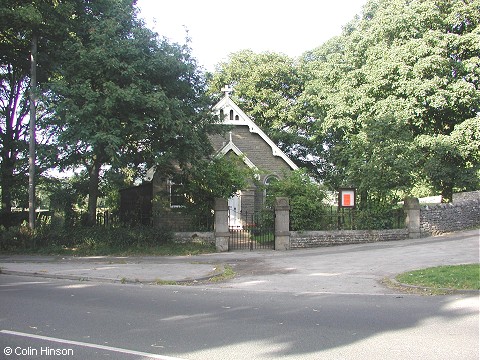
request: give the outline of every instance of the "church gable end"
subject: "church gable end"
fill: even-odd
[[[223,149],[233,143],[258,169],[280,174],[286,170],[294,170],[299,169],[293,162],[232,100],[228,94],[233,90],[229,87],[226,87],[221,90],[225,91],[225,95],[213,108],[214,113],[221,119],[221,124],[226,125],[231,127],[231,132],[226,136],[212,136],[211,140],[215,150],[221,155]]]

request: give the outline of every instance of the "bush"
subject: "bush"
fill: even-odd
[[[320,184],[316,183],[304,170],[297,170],[286,175],[284,179],[273,182],[268,186],[267,191],[268,196],[267,201],[267,205],[272,206],[275,197],[288,197],[290,202],[291,211],[290,212],[290,226],[292,230],[314,230],[322,228],[322,219],[326,209],[322,202],[326,196],[324,191]]]
[[[340,209],[335,206],[325,205],[326,192],[321,185],[312,180],[304,170],[299,170],[287,174],[284,179],[273,182],[267,187],[267,206],[273,206],[274,198],[280,196],[289,198],[290,202],[290,227],[292,231],[313,230],[351,230],[355,229],[362,230],[387,229],[400,228],[404,227],[404,215],[402,209],[397,209],[388,203],[372,203],[361,209]]]
[[[24,250],[32,244],[33,234],[29,227],[25,223],[19,226],[14,226],[7,228],[0,226],[0,250],[5,251],[12,251],[20,249]]]
[[[18,227],[12,227],[8,229],[0,228],[0,250],[8,252],[12,252],[48,250],[54,250],[63,249],[66,251],[75,251],[80,255],[96,254],[101,253],[106,255],[110,252],[115,252],[138,248],[146,249],[168,243],[173,241],[173,233],[165,229],[144,226],[132,227],[87,227],[77,226],[66,229],[64,228],[39,227],[36,231],[32,232],[26,224]]]

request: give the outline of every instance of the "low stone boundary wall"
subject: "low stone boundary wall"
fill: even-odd
[[[423,206],[420,207],[420,228],[421,236],[427,236],[436,235],[444,233],[472,228],[480,226],[480,191],[476,191],[454,195],[452,203],[448,203]]]
[[[469,202],[471,201],[480,202],[480,190],[476,191],[467,192],[459,193],[454,193],[453,195],[452,202],[456,204],[463,202]]]
[[[174,241],[180,243],[210,243],[215,244],[215,236],[214,232],[175,232],[174,235]]]
[[[318,247],[327,246],[352,244],[367,243],[383,241],[391,241],[404,240],[408,238],[408,229],[394,229],[392,230],[354,230],[332,231],[294,231],[290,233],[290,248],[293,249]]]
[[[418,198],[405,199],[406,225],[405,229],[381,230],[348,230],[326,231],[289,231],[288,227],[289,221],[289,209],[288,198],[277,198],[275,209],[276,213],[275,229],[275,250],[282,250],[351,244],[356,244],[411,239],[471,228],[480,227],[480,191],[454,194],[453,203],[430,205],[420,205]],[[230,236],[228,226],[228,205],[226,199],[217,199],[215,207],[215,232],[178,232],[174,234],[175,241],[182,243],[192,242],[211,243],[216,245],[217,251],[228,251],[228,240]]]

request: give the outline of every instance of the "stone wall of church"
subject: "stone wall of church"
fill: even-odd
[[[267,176],[274,175],[281,179],[284,173],[291,170],[288,164],[280,157],[273,155],[272,149],[258,134],[250,132],[248,126],[239,125],[239,126],[230,127],[228,132],[222,135],[217,134],[210,137],[214,150],[218,151],[228,144],[231,136],[232,141],[239,150],[259,169],[260,175],[259,183],[263,184]],[[250,214],[261,209],[264,204],[264,190],[256,188],[254,184],[250,184],[249,188],[242,191],[241,204],[242,214],[246,213]]]
[[[282,178],[283,173],[290,170],[289,165],[280,157],[273,155],[271,147],[257,134],[250,132],[248,126],[236,126],[231,129],[233,142],[242,152],[262,173],[262,181],[265,176],[274,174]],[[223,135],[217,135],[210,137],[215,151],[218,151],[229,142],[229,132]]]
[[[170,191],[168,182],[168,178],[165,174],[161,174],[161,170],[156,172],[152,183],[153,187],[152,212],[152,222],[155,227],[166,228],[176,231],[193,231],[213,226],[213,219],[211,223],[204,223],[204,220],[195,219],[192,215],[185,213],[185,209],[182,207],[172,207],[170,203]]]

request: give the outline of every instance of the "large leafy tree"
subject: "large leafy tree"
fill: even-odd
[[[440,191],[443,198],[448,199],[453,199],[453,188],[478,189],[480,185],[480,116],[467,120],[455,126],[454,130],[448,135],[441,134],[435,135],[422,135],[416,138],[416,142],[417,148],[423,156],[419,162],[422,166],[422,175],[428,179],[433,189]],[[459,165],[463,167],[460,170]]]
[[[234,86],[233,96],[239,104],[259,126],[270,130],[284,128],[295,123],[295,116],[294,111],[296,100],[302,89],[302,83],[293,59],[285,55],[270,52],[256,53],[250,50],[245,50],[231,54],[228,61],[218,64],[215,72],[209,82],[210,89],[213,93],[217,93],[223,85],[230,84]]]
[[[247,115],[268,134],[277,145],[299,164],[306,166],[313,170],[322,166],[319,154],[324,150],[321,146],[317,148],[309,134],[310,119],[302,115],[303,107],[298,102],[299,97],[302,93],[304,82],[300,74],[295,60],[285,55],[270,52],[256,53],[250,50],[244,50],[230,55],[228,61],[218,64],[215,72],[209,80],[209,89],[213,94],[218,92],[226,84],[233,85],[234,90],[232,97]]]
[[[115,168],[158,163],[163,164],[175,159],[182,164],[190,163],[193,167],[199,152],[208,153],[209,147],[206,135],[209,119],[203,111],[207,100],[203,93],[203,82],[188,46],[182,46],[160,39],[138,20],[133,2],[128,0],[98,0],[77,3],[69,32],[70,36],[63,44],[65,51],[51,85],[55,98],[54,105],[57,115],[55,123],[58,129],[59,163],[63,168],[83,166],[87,169],[89,178],[88,203],[88,218],[90,224],[94,224],[101,176],[109,166]]]
[[[45,85],[54,63],[54,55],[59,49],[57,44],[61,43],[65,23],[69,18],[69,2],[52,0],[36,1],[5,0],[0,5],[0,140],[0,178],[2,193],[1,210],[7,218],[13,202],[22,198],[26,193],[26,179],[28,151],[28,123],[30,80],[30,58],[32,37],[34,33],[38,39],[38,69],[37,73],[38,89],[38,112],[37,131],[39,144],[38,151],[39,155],[37,165],[40,169],[35,173],[40,173],[51,165],[48,161],[51,151],[51,143],[46,120],[48,114],[45,110],[43,95],[47,92]]]
[[[361,17],[347,25],[342,36],[331,40],[321,47],[305,54],[302,65],[307,81],[301,101],[316,120],[314,129],[315,137],[328,148],[328,160],[333,170],[326,179],[332,185],[356,185],[364,195],[368,192],[379,197],[398,189],[412,188],[415,178],[412,167],[427,170],[417,172],[419,176],[425,178],[449,200],[453,189],[467,189],[478,185],[478,164],[468,156],[444,157],[446,142],[451,144],[466,136],[466,131],[479,122],[476,116],[480,109],[479,73],[480,15],[480,2],[476,0],[457,1],[453,0],[441,1],[371,0],[365,6]],[[448,174],[457,174],[444,181],[437,181]],[[459,180],[471,176],[477,179],[470,181]],[[420,151],[414,151],[410,144],[415,144]],[[442,172],[438,159],[443,157]],[[469,125],[462,125],[467,120]]]

